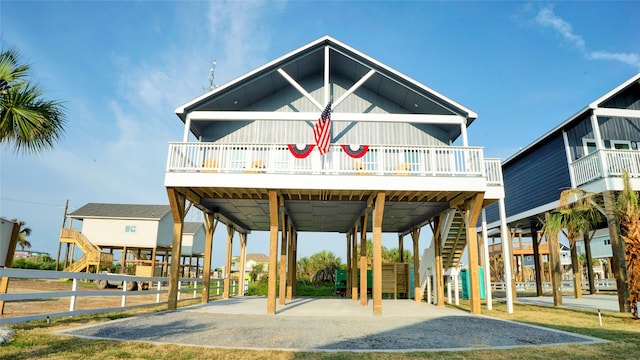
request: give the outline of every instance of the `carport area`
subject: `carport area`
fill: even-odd
[[[296,298],[286,305],[277,306],[277,317],[264,314],[267,298],[250,296],[226,299],[164,312],[123,319],[61,331],[60,334],[99,339],[138,341],[159,344],[173,344],[219,348],[261,349],[296,351],[452,351],[530,346],[602,343],[600,339],[534,326],[486,317],[451,308],[442,308],[409,300],[383,300],[385,311],[381,316],[374,316],[371,310],[371,300],[365,308],[349,299]]]

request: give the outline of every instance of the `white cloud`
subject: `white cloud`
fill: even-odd
[[[551,28],[556,31],[567,41],[581,50],[585,49],[586,44],[584,40],[581,36],[575,34],[573,31],[572,25],[556,15],[550,5],[539,10],[534,20],[537,23],[543,27]]]
[[[537,12],[534,22],[544,28],[550,28],[557,32],[562,38],[580,50],[585,58],[591,60],[609,60],[618,61],[640,69],[640,55],[637,53],[625,53],[602,51],[593,51],[589,50],[584,39],[579,35],[575,33],[571,24],[555,14],[552,6],[545,6]]]
[[[594,51],[588,54],[588,58],[596,60],[614,60],[622,62],[640,69],[640,55],[636,53],[613,53],[601,51]]]

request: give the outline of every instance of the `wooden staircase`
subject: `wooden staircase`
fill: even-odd
[[[64,271],[69,272],[80,272],[88,270],[89,266],[95,265],[98,272],[102,265],[111,265],[113,261],[113,254],[103,253],[101,248],[91,242],[81,233],[75,229],[71,228],[65,228],[61,230],[60,239],[60,243],[70,243],[75,245],[82,251],[83,255],[78,260],[74,261],[65,268]]]
[[[443,269],[447,269],[458,266],[467,243],[466,229],[463,216],[460,210],[452,209],[448,211],[441,236],[442,236],[442,259]]]

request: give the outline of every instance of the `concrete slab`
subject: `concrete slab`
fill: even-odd
[[[265,349],[295,351],[454,351],[462,350],[550,345],[585,344],[604,342],[603,340],[565,332],[480,316],[476,316],[460,310],[435,306],[410,300],[383,300],[382,316],[373,316],[371,302],[364,308],[349,299],[298,298],[284,306],[278,306],[276,315],[266,315],[267,301],[265,297],[239,297],[184,308],[65,330],[57,333],[87,338],[138,341],[160,344],[174,344],[220,348]]]

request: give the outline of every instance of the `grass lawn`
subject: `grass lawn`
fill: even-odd
[[[592,345],[549,346],[500,350],[481,350],[470,352],[425,352],[403,353],[351,353],[345,352],[311,353],[272,351],[227,350],[171,345],[154,345],[143,343],[82,339],[66,336],[52,335],[51,331],[95,323],[145,313],[165,310],[164,306],[156,308],[125,312],[52,320],[49,325],[42,321],[12,325],[16,332],[11,341],[0,346],[0,359],[84,359],[98,355],[100,359],[301,359],[421,359],[427,358],[438,359],[581,359],[640,359],[640,321],[634,321],[629,314],[603,312],[603,327],[599,325],[597,311],[568,308],[557,308],[515,304],[513,314],[506,314],[506,305],[494,303],[494,310],[488,312],[483,305],[482,310],[483,315],[527,323],[610,340],[611,343]],[[468,301],[461,300],[459,308],[469,310]],[[180,306],[195,304],[198,300],[181,301]]]

